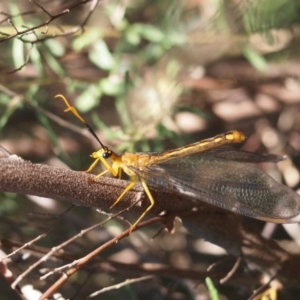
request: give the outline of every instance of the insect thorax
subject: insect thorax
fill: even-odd
[[[129,167],[130,166],[137,168],[139,168],[147,166],[151,163],[150,161],[151,157],[149,154],[145,153],[135,153],[137,154],[131,153],[127,153],[127,152],[122,155],[122,160],[124,164],[125,165]]]

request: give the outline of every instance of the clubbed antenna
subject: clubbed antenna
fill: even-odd
[[[54,97],[56,98],[62,98],[63,102],[64,101],[68,108],[64,110],[66,112],[71,111],[85,126],[94,137],[99,143],[103,149],[107,149],[107,147],[103,145],[103,144],[97,136],[94,131],[90,126],[90,125],[86,123],[86,122],[83,118],[78,112],[75,107],[71,106],[67,100],[63,95],[59,94]]]

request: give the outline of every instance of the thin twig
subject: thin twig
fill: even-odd
[[[107,291],[119,289],[130,284],[135,283],[146,280],[152,279],[155,276],[151,275],[147,275],[149,276],[145,276],[137,278],[133,278],[125,280],[124,282],[109,286],[102,289],[89,295],[89,298],[91,298],[103,293],[107,292]]]

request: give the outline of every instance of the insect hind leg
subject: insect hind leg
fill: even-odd
[[[135,223],[131,226],[129,234],[131,234],[133,230],[147,213],[150,211],[154,204],[155,203],[153,198],[147,185],[144,179],[141,178],[141,182],[144,189],[150,201],[150,204],[137,220],[136,219]],[[136,176],[132,176],[132,181],[124,190],[118,198],[113,204],[110,208],[114,207],[116,204],[122,200],[123,196],[135,186],[137,182],[137,178]]]
[[[151,193],[146,183],[146,181],[142,178],[141,177],[141,182],[144,189],[150,201],[150,204],[146,209],[135,222],[131,227],[130,230],[130,234],[131,234],[133,230],[143,218],[152,208],[154,206],[155,202]]]

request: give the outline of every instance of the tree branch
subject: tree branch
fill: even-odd
[[[287,253],[277,245],[274,241],[265,239],[252,229],[245,225],[242,218],[234,214],[176,193],[151,186],[151,192],[155,200],[155,204],[149,215],[156,215],[164,211],[168,212],[167,216],[179,216],[182,220],[184,225],[190,232],[224,248],[228,253],[236,257],[241,257],[254,268],[272,275],[277,275],[289,285],[297,284],[300,280],[300,258]],[[55,198],[63,201],[67,201],[79,206],[97,207],[104,211],[115,212],[125,208],[137,202],[129,211],[135,215],[140,215],[150,203],[145,194],[141,185],[137,184],[130,192],[126,193],[122,201],[110,211],[110,207],[127,185],[128,181],[103,177],[95,181],[89,181],[93,176],[89,174],[32,163],[24,160],[13,154],[8,158],[0,158],[0,191],[9,192]]]

